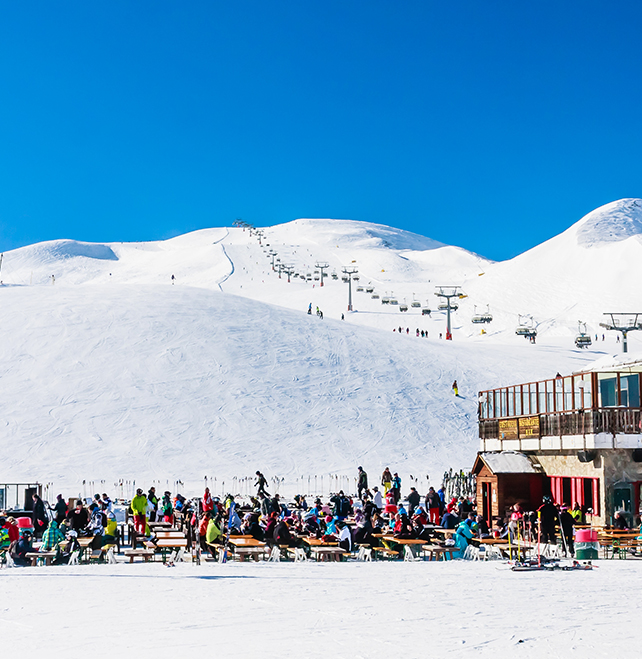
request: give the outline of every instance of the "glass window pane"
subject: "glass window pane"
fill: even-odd
[[[615,374],[598,373],[599,397],[599,407],[612,407],[617,406],[617,378]]]
[[[572,377],[565,377],[563,385],[564,387],[564,410],[568,411],[573,409],[572,381]]]
[[[558,378],[554,381],[555,389],[555,406],[556,404],[555,411],[561,411],[564,409],[563,398],[563,382],[562,378]]]
[[[638,374],[632,374],[630,375],[621,375],[620,379],[621,395],[621,405],[628,407],[640,407],[639,377]]]
[[[553,380],[546,380],[546,411],[550,413],[555,411],[554,405],[553,392]]]
[[[538,414],[537,401],[537,384],[535,383],[530,385],[531,409],[531,414]]]
[[[522,411],[523,415],[531,415],[530,408],[530,402],[529,385],[523,385],[522,390],[522,399],[523,409]]]
[[[501,416],[506,418],[507,414],[507,390],[502,388],[501,393]]]
[[[584,374],[583,378],[584,386],[584,409],[591,409],[593,404],[592,401],[592,383],[591,374]]]
[[[508,416],[514,416],[515,414],[514,402],[515,396],[515,387],[511,387],[507,389],[508,405]]]
[[[489,418],[495,418],[494,392],[494,391],[488,393],[489,416]]]

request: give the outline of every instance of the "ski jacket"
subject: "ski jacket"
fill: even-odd
[[[131,502],[131,508],[134,515],[141,516],[145,516],[147,511],[147,505],[148,501],[145,495],[141,494],[134,497]]]
[[[213,519],[210,519],[207,527],[206,536],[206,542],[210,544],[214,543],[214,542],[223,535],[221,531]]]
[[[362,488],[367,489],[368,485],[368,481],[367,474],[366,472],[362,470],[359,474],[358,479],[358,486]]]
[[[42,543],[40,551],[49,551],[56,547],[61,542],[65,540],[64,536],[58,528],[57,522],[53,521],[45,531],[42,537]]]

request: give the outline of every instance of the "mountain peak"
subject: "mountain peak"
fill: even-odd
[[[615,201],[597,208],[582,218],[577,224],[577,240],[579,245],[586,247],[622,241],[634,236],[642,234],[642,199],[634,198],[628,198]]]

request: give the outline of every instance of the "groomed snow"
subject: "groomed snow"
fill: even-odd
[[[205,477],[216,478],[217,488],[247,491],[247,479],[258,469],[287,482],[282,491],[327,492],[336,475],[352,478],[361,463],[374,481],[386,465],[400,472],[405,487],[438,484],[445,468],[470,468],[477,450],[476,399],[479,390],[579,371],[598,358],[610,359],[619,348],[613,335],[598,327],[602,312],[635,307],[642,270],[642,244],[637,233],[640,200],[621,200],[595,211],[562,234],[508,262],[492,263],[478,255],[394,228],[345,220],[300,220],[265,229],[264,245],[242,228],[210,228],[160,242],[91,244],[66,239],[41,243],[5,253],[2,268],[0,367],[3,413],[0,425],[0,482],[37,481],[78,493],[83,479],[90,489],[114,490],[114,482],[124,480],[149,486],[150,481],[199,494]],[[270,248],[305,277],[322,260],[338,275],[345,264],[359,267],[360,284],[408,302],[408,313],[353,288],[354,313],[347,313],[347,285],[330,277],[324,285],[279,275],[271,269]],[[468,295],[453,316],[454,342],[438,339],[445,331],[445,314],[436,311],[435,284],[461,284]],[[537,346],[514,335],[519,313],[532,313],[539,330]],[[579,319],[587,322],[591,335],[600,337],[589,350],[580,351],[572,344]],[[484,335],[471,321],[475,304],[480,312],[489,303],[494,319]],[[642,350],[641,332],[630,334],[631,351]],[[324,320],[305,314],[309,304],[324,311]],[[431,317],[410,305],[414,300],[433,309]],[[449,386],[457,378],[461,396],[455,399]],[[428,338],[416,338],[417,329],[428,333]]]
[[[586,657],[593,659],[639,656],[637,601],[642,584],[642,574],[638,561],[602,561],[592,572],[513,573],[504,564],[455,561],[447,563],[295,564],[238,564],[165,567],[160,564],[13,569],[1,572],[0,622],[3,656],[21,656],[29,647],[48,657],[90,656],[99,659],[121,654],[167,659],[186,656],[239,658],[256,657],[363,659],[386,657],[417,659],[428,657],[509,657],[523,659]]]

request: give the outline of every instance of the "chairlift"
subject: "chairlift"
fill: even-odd
[[[518,317],[518,326],[515,331],[516,335],[525,337],[533,342],[537,334],[537,330],[532,315],[524,315],[520,314]]]
[[[380,298],[379,294],[375,293],[374,292],[371,296],[371,299],[376,299],[374,300],[380,299]]]
[[[306,276],[306,281],[312,281],[312,277],[311,273],[307,273]]]
[[[421,307],[421,303],[417,300],[416,299],[414,293],[413,295],[413,299],[411,303],[411,307],[413,308],[417,308]]]
[[[448,302],[446,301],[441,301],[438,305],[438,310],[443,311],[447,311],[448,307]],[[458,308],[458,304],[455,300],[451,300],[450,305],[450,310],[455,312]]]
[[[316,274],[314,276],[314,280],[317,281],[321,280],[320,279],[320,275]]]
[[[345,275],[341,277],[343,283],[348,283],[349,279],[348,276]]]
[[[395,297],[391,296],[389,300],[389,304],[392,305],[398,305],[399,303],[397,299]]]
[[[357,286],[356,291],[359,292],[364,292],[364,287],[362,286]]]
[[[592,345],[592,340],[590,336],[587,332],[587,328],[586,324],[581,321],[578,321],[578,333],[575,339],[575,343],[576,347],[580,349],[587,348]]]
[[[338,280],[338,275],[334,270],[331,274],[332,279],[334,280]]]
[[[405,299],[404,300],[399,306],[399,311],[402,312],[407,312],[408,310],[408,305]]]
[[[370,285],[366,286],[365,291],[367,293],[373,293],[374,291],[374,287],[375,286]]]
[[[493,317],[489,310],[489,305],[487,305],[487,311],[482,313],[477,313],[475,304],[474,310],[474,314],[471,320],[472,324],[480,324],[489,323],[493,321]]]
[[[353,281],[359,281],[360,278],[358,274],[354,274],[352,277]]]
[[[381,298],[381,304],[389,304],[390,302],[390,298],[386,291],[386,295]]]

